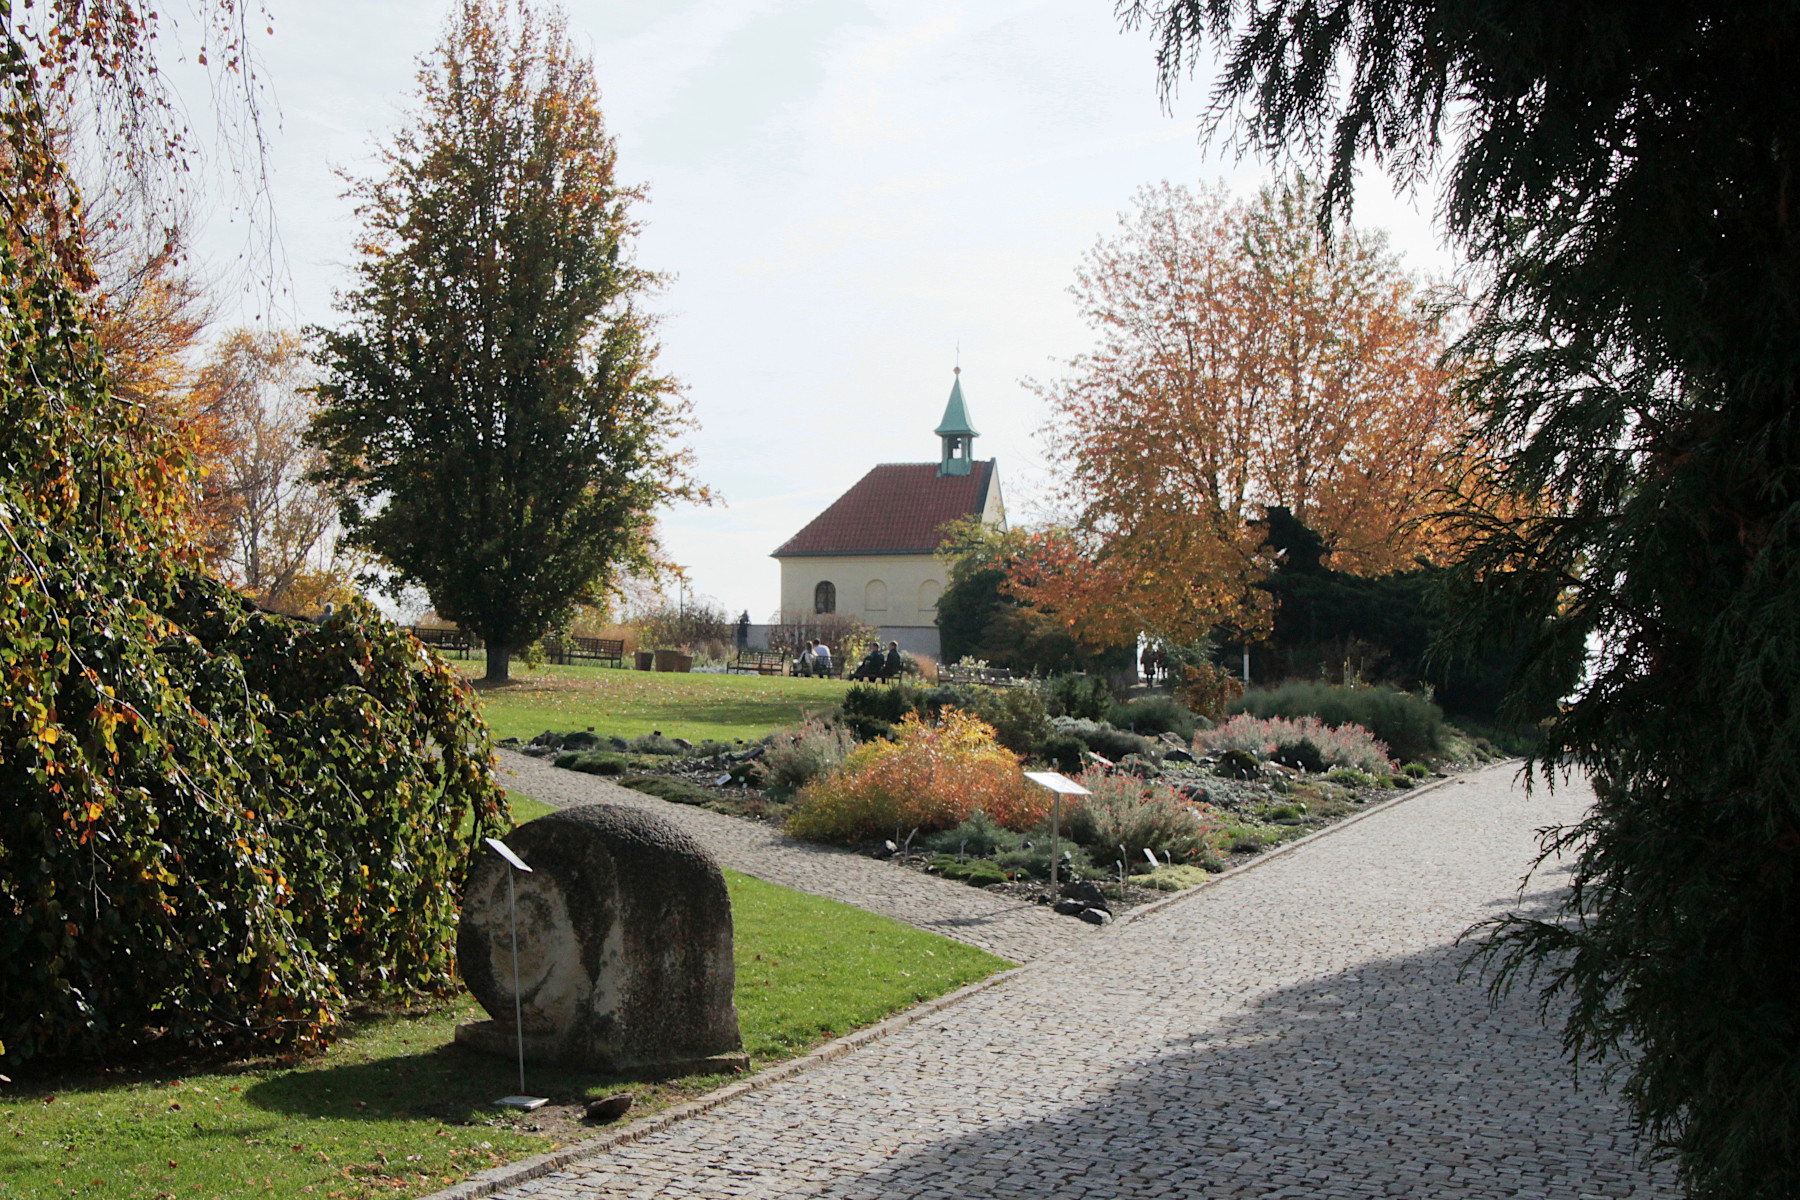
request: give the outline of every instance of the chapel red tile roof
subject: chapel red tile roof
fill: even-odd
[[[941,530],[946,523],[984,511],[995,468],[994,460],[973,462],[970,475],[939,475],[937,463],[879,464],[798,533],[773,552],[773,557],[879,554],[933,554],[943,540]]]

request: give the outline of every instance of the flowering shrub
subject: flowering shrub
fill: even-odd
[[[1090,792],[1073,811],[1064,811],[1069,838],[1093,849],[1097,860],[1105,863],[1117,857],[1122,844],[1131,864],[1143,861],[1146,847],[1161,856],[1172,854],[1179,858],[1198,855],[1204,851],[1206,837],[1215,830],[1210,811],[1190,803],[1166,783],[1143,780],[1125,773],[1090,769],[1077,778]]]
[[[1315,717],[1307,716],[1291,719],[1279,717],[1260,718],[1241,713],[1217,728],[1197,734],[1194,743],[1196,749],[1212,751],[1240,749],[1266,759],[1272,756],[1280,746],[1308,742],[1317,748],[1326,766],[1349,768],[1373,774],[1388,775],[1394,770],[1394,764],[1389,760],[1386,746],[1360,725],[1346,723],[1335,727],[1326,725]]]
[[[759,782],[766,787],[799,788],[836,767],[853,751],[856,741],[849,729],[809,716],[799,725],[777,732],[754,768]]]
[[[896,826],[928,833],[954,827],[978,810],[1006,829],[1026,830],[1042,822],[1048,812],[1049,794],[1024,782],[1018,756],[997,744],[993,728],[961,710],[946,708],[938,725],[927,724],[915,714],[906,715],[893,740],[876,740],[857,748],[838,769],[802,788],[785,828],[796,836],[819,840],[851,842],[891,836]]]

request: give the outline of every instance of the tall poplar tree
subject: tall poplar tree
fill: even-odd
[[[562,14],[495,0],[460,0],[435,51],[420,65],[417,118],[382,148],[383,172],[352,185],[364,226],[355,286],[338,300],[345,324],[315,335],[326,374],[312,436],[327,458],[320,477],[341,490],[347,539],[390,565],[396,585],[422,584],[439,614],[478,633],[488,646],[488,680],[505,681],[511,656],[600,595],[620,570],[646,568],[652,549],[651,511],[666,498],[697,495],[674,437],[687,417],[673,381],[653,369],[657,347],[640,301],[659,282],[630,255],[637,190],[620,184],[591,64],[572,49]]]

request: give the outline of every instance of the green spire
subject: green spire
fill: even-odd
[[[955,368],[956,377],[942,421],[934,432],[942,439],[942,453],[938,475],[970,475],[972,468],[972,442],[977,433],[969,419],[960,385],[960,365]]]
[[[941,437],[962,436],[973,437],[978,435],[978,431],[974,429],[967,414],[964,398],[960,385],[960,366],[954,369],[956,377],[942,421],[934,432]]]

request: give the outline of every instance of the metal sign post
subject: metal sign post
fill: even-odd
[[[525,864],[511,848],[497,838],[485,837],[485,841],[508,865],[509,918],[511,930],[515,1007],[515,1026],[518,1050],[519,1094],[502,1098],[494,1106],[531,1111],[543,1106],[548,1099],[525,1094],[524,1049],[522,1018],[522,999],[520,986],[514,877],[515,871],[532,872],[532,868]]]
[[[1051,791],[1053,795],[1051,865],[1050,870],[1050,883],[1053,892],[1057,890],[1060,861],[1060,806],[1064,795],[1086,796],[1091,793],[1079,784],[1057,772],[1024,772],[1025,778]]]

